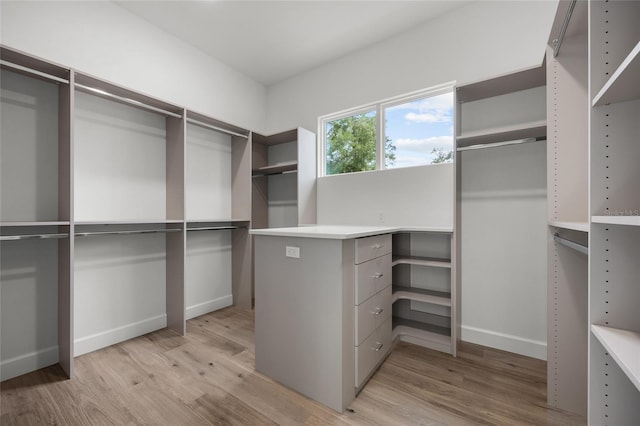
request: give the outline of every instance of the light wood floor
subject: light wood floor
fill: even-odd
[[[169,330],[162,330],[76,358],[76,378],[66,381],[59,366],[47,368],[1,383],[1,425],[12,425],[77,424],[107,425],[122,424],[177,425],[235,424],[239,425],[294,424],[404,425],[551,424],[563,425],[584,424],[584,419],[548,409],[546,405],[545,362],[463,343],[457,358],[401,342],[345,413],[339,414],[280,385],[254,371],[253,312],[232,307],[188,321],[187,335],[183,337]]]

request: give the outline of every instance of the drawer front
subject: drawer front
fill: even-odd
[[[392,273],[392,269],[391,265],[392,257],[390,253],[381,257],[376,258],[364,263],[355,266],[356,270],[356,280],[355,293],[356,305],[359,305],[381,290],[391,285]]]
[[[361,304],[355,307],[356,312],[355,316],[356,320],[355,341],[356,347],[360,344],[376,329],[386,320],[391,317],[392,309],[391,305],[392,293],[392,286],[388,286]]]
[[[355,252],[355,263],[359,264],[392,252],[392,238],[391,234],[386,234],[384,235],[380,235],[369,237],[356,239]]]
[[[360,387],[368,376],[389,351],[391,347],[391,334],[392,322],[390,317],[385,322],[363,341],[360,345],[355,347],[356,353],[356,362],[355,375],[356,387]]]

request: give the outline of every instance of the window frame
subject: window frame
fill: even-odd
[[[318,133],[319,137],[318,152],[318,177],[342,175],[346,173],[341,173],[326,175],[327,151],[326,127],[329,122],[364,113],[375,112],[376,116],[376,166],[375,170],[354,172],[352,173],[374,172],[388,169],[385,167],[385,147],[383,142],[385,139],[385,112],[388,108],[422,99],[438,96],[450,92],[453,94],[453,115],[452,113],[454,149],[455,151],[456,123],[456,111],[455,82],[449,82],[443,84],[374,102],[336,112],[318,117]]]

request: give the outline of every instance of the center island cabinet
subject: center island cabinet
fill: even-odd
[[[250,231],[255,237],[255,366],[257,371],[339,412],[343,412],[389,354],[393,341],[392,279],[394,234],[415,231],[396,227],[373,226],[311,225],[287,228],[254,229]],[[435,229],[424,232],[451,235],[451,230]],[[429,334],[420,329],[421,336]],[[451,332],[447,339],[454,340]]]

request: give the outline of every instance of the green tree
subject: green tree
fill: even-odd
[[[332,121],[329,125],[327,132],[327,151],[326,155],[327,175],[334,174],[374,170],[376,169],[376,118],[364,113]],[[393,165],[395,159],[395,146],[390,139],[386,137],[385,146],[385,165]]]
[[[444,151],[444,149],[440,148],[434,148],[431,152],[431,154],[436,154],[436,158],[432,160],[431,164],[437,164],[449,162],[453,160],[453,150],[448,151]]]

